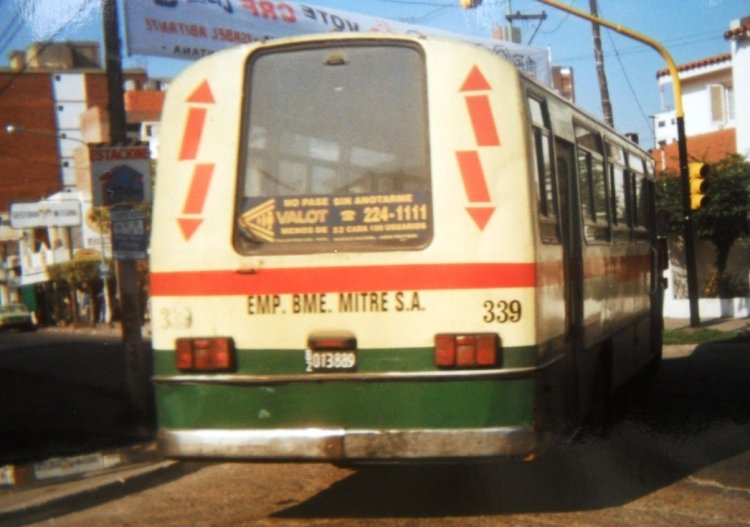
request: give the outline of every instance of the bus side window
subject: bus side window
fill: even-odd
[[[545,101],[529,95],[528,99],[529,109],[532,125],[532,137],[533,157],[535,168],[540,233],[543,243],[561,243],[559,220],[559,211],[557,193],[557,183],[553,163],[552,145],[548,111]]]
[[[576,126],[576,131],[578,159],[578,169],[580,198],[585,240],[590,243],[597,243],[608,242],[611,238],[609,207],[609,192],[605,170],[602,142],[599,134],[581,126]]]
[[[630,240],[630,218],[632,215],[632,208],[629,204],[628,174],[626,166],[625,150],[621,147],[607,142],[606,144],[609,175],[609,181],[611,192],[611,203],[613,230],[613,237],[615,241],[626,242]]]
[[[642,240],[648,238],[648,200],[649,200],[644,160],[640,156],[631,155],[628,159],[628,165],[631,175],[631,180],[633,215],[634,240]]]

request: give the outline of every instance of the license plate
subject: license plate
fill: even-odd
[[[355,371],[357,366],[357,356],[356,351],[352,350],[339,351],[317,350],[311,350],[307,349],[305,353],[305,363],[307,372],[348,372]]]

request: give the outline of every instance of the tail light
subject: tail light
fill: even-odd
[[[235,367],[235,352],[232,338],[181,338],[176,340],[175,353],[176,368],[181,371],[206,372],[218,372],[233,371]]]
[[[491,367],[497,366],[500,358],[500,339],[497,334],[483,333],[476,334],[439,334],[435,336],[435,365],[442,368],[458,368]]]

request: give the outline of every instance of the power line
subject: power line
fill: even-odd
[[[607,31],[608,36],[616,57],[624,76],[626,83],[641,114],[647,126],[647,128],[652,134],[654,133],[652,124],[642,106],[639,98],[632,83],[629,75],[622,61],[614,41],[611,31]]]
[[[422,22],[432,17],[437,15],[442,12],[453,7],[454,6],[445,5],[422,15],[421,16],[412,18],[411,22],[415,23],[418,22]]]
[[[672,49],[688,46],[710,41],[723,40],[723,35],[719,29],[714,31],[707,31],[690,35],[683,36],[665,40],[662,43]],[[645,53],[651,51],[649,48],[641,46],[629,46],[619,51],[620,56]],[[590,54],[583,54],[568,57],[558,58],[557,61],[572,61],[586,59],[590,58]],[[684,41],[685,39],[692,38],[701,35],[706,35],[708,34],[719,35],[708,38],[703,38],[694,40]]]
[[[23,24],[19,22],[21,12],[20,7],[17,7],[13,16],[2,31],[0,35],[0,52],[4,51],[23,26]],[[16,28],[12,28],[15,24]]]
[[[84,2],[75,13],[72,14],[68,19],[64,20],[54,32],[49,39],[44,42],[40,47],[32,59],[25,61],[23,65],[4,85],[0,87],[0,97],[12,86],[16,79],[22,75],[26,70],[31,62],[42,53],[53,43],[54,38],[60,34],[72,20],[76,19],[86,6],[86,2]]]

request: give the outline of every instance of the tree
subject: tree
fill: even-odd
[[[665,215],[668,220],[669,234],[677,236],[681,235],[683,231],[683,210],[681,196],[681,189],[679,175],[667,172],[664,172],[656,178],[656,207],[658,212]]]
[[[57,264],[48,265],[47,271],[52,281],[66,282],[70,287],[73,322],[78,323],[78,310],[74,295],[76,290],[80,290],[87,294],[90,302],[87,315],[89,324],[95,322],[94,303],[94,291],[100,279],[101,256],[94,252],[83,252],[74,259]]]
[[[693,213],[696,236],[710,241],[716,249],[715,274],[709,282],[706,293],[710,296],[736,296],[728,289],[738,289],[735,279],[727,274],[726,269],[730,252],[737,239],[750,234],[750,163],[741,155],[731,154],[711,165],[711,172],[707,179],[709,187],[707,191],[708,201],[699,211]],[[657,179],[657,209],[665,211],[670,220],[670,233],[681,234],[683,213],[679,177],[667,173]],[[746,285],[739,287],[747,289]]]
[[[744,157],[735,154],[726,157],[712,166],[712,173],[709,177],[708,202],[695,216],[696,222],[696,234],[700,237],[709,239],[717,249],[716,268],[720,274],[725,273],[730,250],[737,239],[750,233],[750,224],[747,219],[750,208],[750,164]]]

